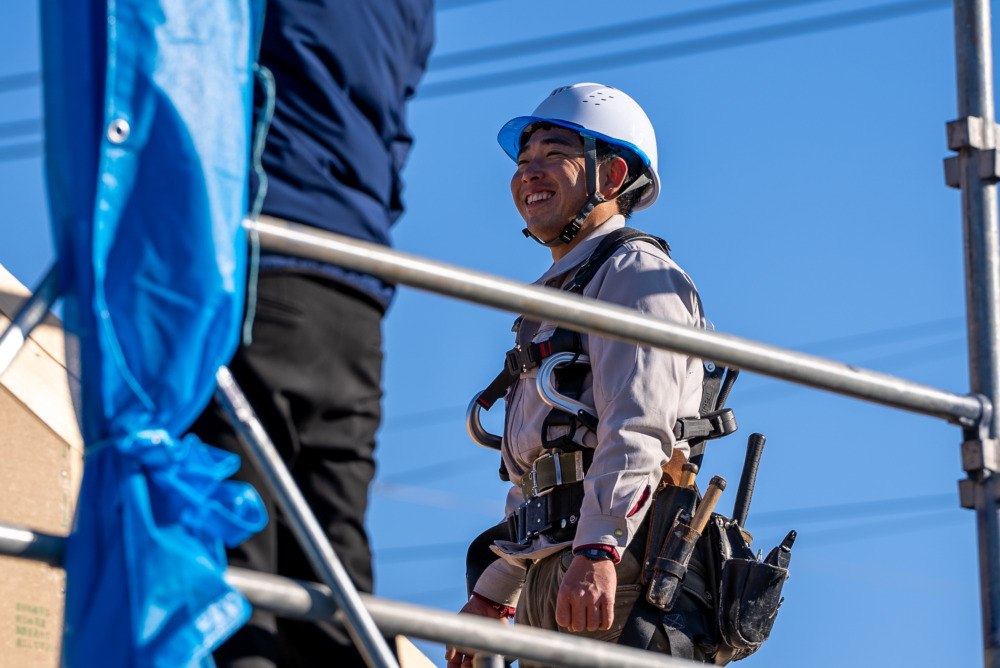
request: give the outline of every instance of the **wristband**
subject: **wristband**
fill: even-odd
[[[582,556],[590,560],[595,561],[607,560],[614,561],[614,555],[609,551],[604,549],[593,547],[585,547],[574,550],[574,555]]]

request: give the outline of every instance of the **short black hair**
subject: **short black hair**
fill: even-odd
[[[624,189],[645,172],[645,165],[635,152],[626,148],[597,138],[596,143],[596,155],[598,164],[603,164],[615,157],[621,157],[627,163],[628,173],[622,187]],[[640,188],[634,189],[615,198],[618,208],[619,214],[629,219],[636,205],[648,186]],[[545,121],[539,121],[528,126],[522,133],[519,139],[519,150],[523,150],[531,135],[540,130],[546,130],[556,128],[566,129],[576,132],[572,128]]]

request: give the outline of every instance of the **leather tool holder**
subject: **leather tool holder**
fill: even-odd
[[[729,550],[729,556],[722,561],[719,590],[719,627],[722,643],[733,650],[735,660],[754,653],[769,636],[783,599],[780,592],[787,577],[791,542],[788,538],[762,561],[757,559],[745,541],[743,534],[736,523],[720,516],[714,516],[714,532]],[[794,541],[794,531],[788,535]]]
[[[716,666],[747,657],[757,651],[770,634],[783,599],[781,593],[783,585],[788,576],[789,549],[784,550],[782,559],[776,560],[772,557],[780,548],[775,548],[764,561],[759,561],[747,543],[744,534],[736,522],[720,515],[713,515],[705,532],[706,538],[712,542],[710,553],[716,561],[712,568],[717,578],[717,600],[718,629]]]
[[[702,646],[715,665],[723,665],[753,654],[769,636],[782,600],[781,591],[788,574],[792,533],[762,561],[757,560],[737,522],[714,513],[702,534],[698,535],[688,526],[697,500],[695,490],[666,484],[659,490],[651,511],[643,584],[647,585],[646,600],[664,613],[672,610],[683,588],[689,597],[697,597],[709,618],[710,635],[714,637],[713,646]]]
[[[657,560],[665,551],[667,539],[681,521],[689,522],[697,501],[697,492],[692,489],[664,483],[658,490],[650,511],[650,523],[644,562],[642,584],[650,584],[656,569]]]

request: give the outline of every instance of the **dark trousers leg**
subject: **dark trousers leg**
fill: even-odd
[[[511,541],[509,525],[506,520],[483,532],[473,540],[468,549],[466,559],[466,571],[467,597],[471,598],[476,583],[485,570],[495,561],[499,558],[489,547],[497,540]]]
[[[381,310],[375,303],[336,282],[317,276],[275,271],[260,275],[252,344],[240,348],[229,367],[257,413],[358,590],[371,593],[373,586],[370,549],[364,527],[368,486],[374,475],[374,438],[380,420],[381,378]],[[344,631],[336,627],[276,618],[270,613],[255,610],[251,621],[216,652],[217,664],[237,668],[260,668],[276,666],[363,666],[363,662]],[[217,405],[212,404],[191,429],[207,443],[238,453],[244,458],[236,478],[251,482],[265,499],[270,518],[267,528],[228,553],[232,565],[309,580],[316,578],[267,487]]]

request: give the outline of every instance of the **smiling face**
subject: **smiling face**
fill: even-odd
[[[587,203],[586,171],[583,140],[577,132],[560,126],[543,125],[533,131],[529,128],[529,137],[523,143],[517,162],[517,169],[511,180],[511,191],[516,207],[533,235],[544,242],[555,240]],[[610,199],[621,189],[628,174],[628,165],[620,156],[614,156],[606,159],[598,165],[596,178],[598,191],[609,200],[597,204],[571,243],[551,247],[553,259],[557,260],[564,256],[592,230],[619,212],[617,201]]]
[[[554,240],[586,203],[587,198],[582,139],[579,134],[566,128],[552,126],[535,130],[524,144],[518,156],[517,169],[511,180],[511,191],[516,206],[531,233],[544,241]]]

